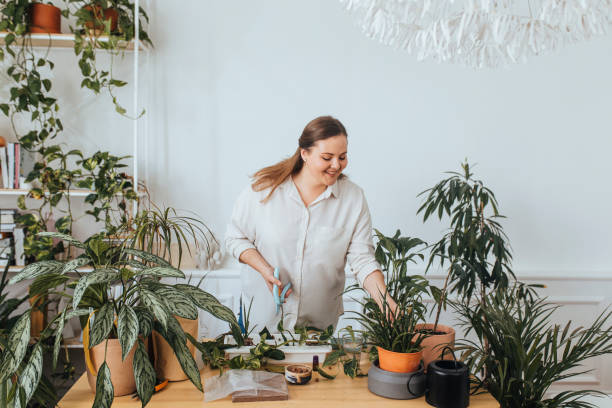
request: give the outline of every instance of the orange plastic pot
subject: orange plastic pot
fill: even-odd
[[[61,33],[61,10],[53,5],[38,3],[32,3],[29,8],[29,32],[34,33]]]
[[[379,365],[382,370],[399,373],[405,373],[414,372],[418,370],[420,362],[422,358],[422,351],[414,353],[403,353],[393,352],[377,346],[379,362]]]
[[[438,324],[435,331],[443,332],[445,334],[430,335],[423,339],[421,343],[423,355],[424,367],[426,371],[430,362],[437,360],[442,359],[441,353],[446,346],[454,347],[455,331],[452,327],[444,325]],[[419,330],[432,330],[435,324],[419,324],[415,327],[417,331]]]

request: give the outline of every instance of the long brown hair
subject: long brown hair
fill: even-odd
[[[346,130],[342,123],[337,119],[331,116],[320,116],[309,122],[305,127],[298,141],[298,147],[296,151],[292,156],[273,165],[261,169],[255,173],[252,177],[254,181],[251,186],[254,191],[261,191],[268,188],[272,188],[263,202],[267,201],[278,186],[286,180],[289,176],[299,173],[303,166],[303,160],[301,156],[301,149],[309,150],[317,141],[340,135],[348,136]],[[340,178],[345,176],[341,174]]]

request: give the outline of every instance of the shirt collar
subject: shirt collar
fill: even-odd
[[[300,202],[302,201],[296,186],[293,180],[291,175],[286,180],[279,185],[279,187],[287,191],[290,196]],[[327,187],[323,193],[321,198],[326,199],[331,197],[338,198],[340,193],[339,185],[338,180],[332,185]]]

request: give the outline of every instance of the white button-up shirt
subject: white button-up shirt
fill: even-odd
[[[231,222],[228,226],[225,240],[226,250],[238,260],[243,251],[254,247],[272,267],[278,267],[283,286],[290,282],[293,290],[284,305],[284,329],[291,329],[296,325],[324,328],[331,324],[335,326],[343,310],[342,294],[345,284],[345,266],[347,262],[360,285],[368,275],[381,267],[375,260],[372,232],[371,218],[363,190],[345,177],[341,179],[327,189],[306,208],[291,176],[275,190],[267,202],[261,202],[269,194],[269,189],[255,193],[249,185],[240,195],[234,206]],[[258,272],[244,263],[241,275],[243,292],[246,296],[246,306],[253,299],[251,321],[258,326],[257,332],[265,326],[271,331],[275,331],[280,317],[276,313],[272,295]]]

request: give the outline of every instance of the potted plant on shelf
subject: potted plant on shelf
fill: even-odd
[[[481,383],[504,408],[541,407],[596,407],[596,405],[580,399],[589,395],[603,395],[600,391],[575,389],[555,394],[548,391],[554,382],[570,379],[590,371],[580,368],[584,360],[612,353],[612,312],[608,309],[597,316],[590,327],[570,328],[571,321],[564,325],[551,324],[551,314],[560,307],[553,305],[544,298],[539,298],[533,288],[517,283],[507,288],[499,288],[486,296],[476,305],[461,303],[453,304],[467,331],[475,334],[476,340],[464,342],[457,348],[463,352],[463,358],[475,372],[487,372],[486,376],[480,378]]]
[[[382,298],[382,302],[380,306],[370,297],[362,301],[363,312],[353,312],[357,314],[356,319],[363,327],[361,331],[367,338],[368,344],[376,347],[380,368],[387,371],[407,373],[416,371],[419,367],[422,357],[422,343],[426,336],[418,331],[417,325],[424,322],[426,310],[422,297],[427,293],[428,284],[425,278],[418,276],[405,276],[395,283],[393,297],[389,291]],[[387,294],[393,298],[397,305],[396,314],[392,313],[387,298]]]
[[[29,7],[28,14],[28,31],[31,33],[44,33],[48,34],[61,33],[61,10],[57,7],[50,3],[48,5],[41,2],[32,2]]]
[[[474,178],[469,165],[466,161],[461,165],[462,172],[449,172],[450,176],[419,195],[427,195],[417,214],[422,213],[424,223],[434,214],[442,221],[447,215],[450,220],[449,230],[442,238],[430,246],[430,255],[426,271],[430,270],[436,264],[441,268],[446,268],[446,276],[443,288],[434,292],[437,303],[436,318],[430,329],[434,332],[445,329],[439,322],[441,311],[446,305],[449,293],[455,293],[462,302],[483,302],[489,290],[500,288],[506,288],[514,275],[510,267],[512,257],[506,235],[499,221],[503,216],[498,213],[498,203],[493,192],[481,181]],[[437,342],[436,336],[432,336],[430,342]],[[441,338],[440,343],[448,342],[448,339]]]
[[[189,284],[169,284],[160,282],[158,278],[163,277],[183,278],[184,274],[163,259],[151,253],[131,248],[123,244],[111,245],[100,236],[91,237],[84,243],[64,234],[47,232],[40,235],[61,239],[69,245],[80,249],[84,252],[78,258],[64,262],[52,260],[36,262],[27,266],[9,281],[14,283],[27,279],[34,279],[32,286],[37,287],[40,294],[53,293],[69,300],[69,304],[50,322],[44,332],[44,337],[54,337],[53,362],[57,362],[62,332],[65,322],[75,317],[85,317],[86,322],[90,322],[87,332],[88,344],[86,355],[97,346],[103,348],[102,357],[99,361],[90,361],[88,368],[96,373],[94,406],[109,407],[119,386],[114,379],[125,362],[133,355],[133,362],[128,371],[133,373],[135,387],[144,407],[150,399],[155,385],[155,371],[145,350],[144,339],[150,335],[153,329],[157,330],[171,346],[187,376],[198,389],[202,390],[199,372],[193,358],[186,345],[187,337],[174,317],[176,315],[191,319],[197,318],[198,308],[208,311],[214,316],[237,326],[234,314],[213,296],[197,287]],[[29,325],[30,315],[28,311],[19,320],[10,334],[9,345],[16,351],[10,361],[0,366],[0,375],[4,378],[14,374],[16,369],[22,362],[24,355],[20,350],[27,346],[29,335],[20,334],[24,326]],[[37,383],[42,367],[37,360],[28,362],[22,374],[26,376],[24,385],[26,398],[30,396],[27,386]],[[81,272],[76,268],[87,265],[94,269],[90,272]],[[116,361],[111,361],[109,351],[114,348],[117,352]],[[73,289],[72,293],[66,292],[67,287]]]
[[[397,293],[401,293],[402,283],[408,276],[408,262],[415,263],[419,260],[423,260],[424,256],[420,253],[419,248],[427,244],[418,238],[402,237],[399,229],[394,236],[386,236],[376,229],[377,244],[375,252],[376,258],[386,275],[386,285],[392,297]],[[443,348],[448,345],[452,346],[455,338],[455,331],[452,327],[438,324],[424,323],[418,323],[416,329],[425,336],[421,343],[425,371],[430,362],[438,359]],[[440,295],[440,290],[436,287],[429,284],[428,289],[432,297],[437,301]]]

